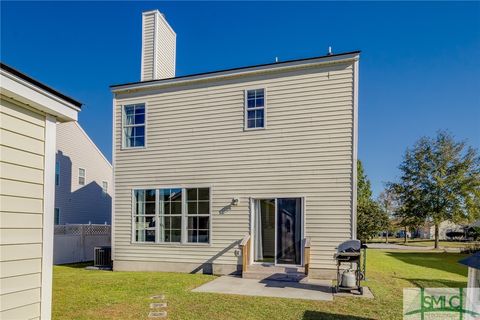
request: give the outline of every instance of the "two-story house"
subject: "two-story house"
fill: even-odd
[[[357,142],[358,51],[175,77],[175,34],[163,15],[156,10],[143,13],[141,81],[111,86],[113,97],[114,162],[113,255],[114,270],[142,270],[230,274],[245,270],[251,265],[301,268],[308,263],[310,276],[331,278],[335,273],[334,249],[343,241],[356,238],[356,176]],[[304,247],[309,242],[309,255]]]
[[[111,220],[113,168],[110,163],[83,129],[78,122],[69,122],[58,125],[57,134],[57,146],[55,176],[55,224],[110,224]]]

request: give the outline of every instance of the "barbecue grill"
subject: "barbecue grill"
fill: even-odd
[[[363,295],[363,289],[361,286],[361,280],[365,279],[366,259],[366,250],[367,246],[361,244],[360,240],[347,240],[339,245],[336,252],[335,257],[337,264],[337,283],[334,288],[334,292],[344,291],[348,291],[357,290]],[[353,270],[355,274],[355,285],[346,285],[344,280],[342,277],[341,268],[342,264],[349,264],[349,270]],[[362,248],[363,250],[363,269],[362,266],[361,260],[362,254]]]

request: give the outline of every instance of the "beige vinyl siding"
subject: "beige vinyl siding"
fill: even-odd
[[[115,198],[114,261],[182,262],[195,263],[241,264],[241,258],[235,255],[239,242],[250,230],[249,199],[257,197],[305,197],[305,235],[312,238],[312,268],[334,269],[333,254],[338,243],[351,238],[353,131],[353,62],[332,66],[292,71],[274,74],[252,76],[209,83],[175,87],[131,94],[116,94],[115,119]],[[190,186],[210,185],[212,189],[212,219],[211,244],[202,246],[182,245],[132,244],[132,209],[131,190],[135,187]],[[130,150],[121,148],[121,107],[126,104],[146,102],[147,116],[147,136],[145,149]],[[244,131],[244,89],[266,88],[266,130]],[[222,212],[235,196],[239,198],[239,205]]]
[[[168,24],[165,19],[159,16],[157,20],[157,53],[156,60],[157,58],[156,71],[157,79],[171,78],[175,76],[175,64],[176,36]]]
[[[142,40],[142,71],[141,80],[149,80],[153,79],[154,75],[154,37],[155,19],[154,15],[150,14],[151,15],[143,15]]]
[[[43,191],[45,116],[2,96],[0,100],[0,256],[0,319],[30,319],[40,316],[41,273],[42,249]]]

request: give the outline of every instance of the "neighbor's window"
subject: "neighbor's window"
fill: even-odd
[[[159,229],[160,237],[159,242],[181,242],[182,216],[182,189],[178,188],[173,189],[159,189],[160,194],[159,199],[160,204],[159,219]]]
[[[187,223],[188,233],[188,237],[187,241],[191,243],[209,243],[210,207],[210,192],[209,188],[186,188],[187,198],[187,215],[188,219]]]
[[[246,129],[254,129],[265,128],[265,89],[257,89],[253,90],[246,90],[246,100],[245,111]]]
[[[134,190],[134,199],[135,203],[134,208],[135,241],[140,242],[156,242],[156,235],[156,190],[152,189],[147,190]]]
[[[145,104],[136,104],[134,105],[127,105],[123,107],[123,146],[126,148],[145,147]]]
[[[106,196],[108,192],[108,182],[106,181],[102,181],[102,192],[103,196]]]
[[[208,243],[210,239],[210,188],[169,188],[164,189],[134,190],[133,194],[134,198],[134,211],[133,215],[134,231],[134,241],[139,242],[174,243]]]
[[[57,225],[59,224],[60,218],[60,212],[59,208],[55,208],[54,211],[54,224]]]
[[[81,185],[85,185],[86,177],[86,170],[82,168],[79,168],[78,180],[78,184]]]
[[[56,161],[55,168],[55,185],[58,186],[59,184],[60,166],[59,161]]]

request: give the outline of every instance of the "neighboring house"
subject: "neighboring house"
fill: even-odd
[[[464,230],[465,225],[456,224],[452,222],[447,220],[440,223],[439,228],[439,240],[447,240],[448,238],[446,234],[449,232],[454,231],[463,232]],[[429,233],[430,239],[434,239],[435,237],[435,226],[432,224],[430,228],[430,232]]]
[[[56,172],[55,217],[55,224],[111,224],[111,196],[113,188],[112,178],[113,170],[109,162],[77,122],[69,122],[58,125],[57,134]]]
[[[54,210],[56,133],[57,122],[76,121],[82,104],[2,63],[0,71],[1,80],[0,103],[0,273],[0,319],[51,319],[52,264],[53,244]]]
[[[163,59],[175,55],[175,34],[158,10],[143,13],[142,58],[142,82],[111,86],[114,96],[114,167],[113,252],[114,270],[145,270],[225,274],[237,272],[252,264],[274,264],[299,269],[309,261],[304,253],[305,237],[310,239],[310,276],[332,278],[335,273],[334,253],[341,242],[356,238],[356,198],[358,51],[178,77],[173,74],[175,59]],[[250,241],[245,241],[246,255],[242,258],[239,243],[250,237]]]

